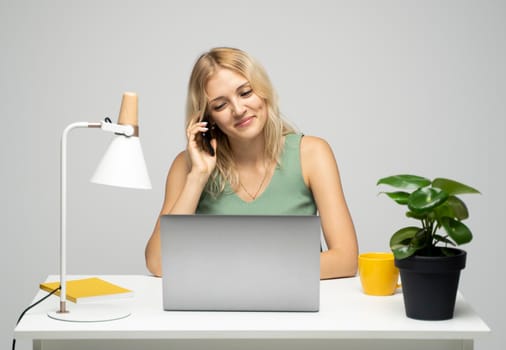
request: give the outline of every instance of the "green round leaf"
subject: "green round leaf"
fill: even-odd
[[[398,188],[405,189],[415,189],[423,187],[430,185],[431,181],[426,178],[414,175],[394,175],[396,176],[391,176],[380,179],[377,183],[377,185],[383,184]]]
[[[409,212],[406,212],[406,217],[411,218],[413,218],[419,220],[425,219],[427,216],[427,214],[425,213],[416,213],[411,211],[407,211]]]
[[[398,191],[396,192],[380,192],[385,194],[392,199],[397,203],[402,205],[406,205],[410,194],[406,192]]]
[[[436,209],[436,213],[438,217],[450,217],[459,220],[463,220],[468,218],[469,216],[468,210],[464,202],[455,196],[449,196],[446,202],[437,208]]]
[[[470,242],[472,239],[472,233],[466,225],[461,222],[447,217],[441,218],[441,222],[445,230],[452,240],[458,245],[464,244]]]
[[[408,207],[411,211],[418,212],[422,212],[429,211],[437,207],[443,203],[448,199],[448,194],[438,188],[420,188],[411,194],[408,201]]]
[[[471,193],[480,193],[479,191],[467,185],[458,182],[453,180],[442,178],[437,178],[433,180],[432,185],[433,186],[441,189],[450,195],[462,194]]]
[[[430,231],[428,231],[424,229],[419,229],[418,231],[413,238],[410,243],[410,247],[411,246],[417,250],[423,248],[428,245],[431,244],[431,236]]]
[[[390,247],[394,255],[398,259],[403,259],[408,257],[412,255],[417,251],[424,248],[431,243],[430,231],[426,231],[425,229],[416,227],[407,227],[397,231],[392,237],[390,241]]]
[[[392,236],[390,240],[390,248],[394,247],[392,246],[409,244],[413,238],[414,238],[418,231],[422,230],[421,229],[417,227],[409,226],[411,227],[406,227],[399,230],[395,232]]]
[[[396,245],[391,247],[391,249],[396,259],[403,259],[407,258],[415,253],[418,249],[415,248],[409,245]]]

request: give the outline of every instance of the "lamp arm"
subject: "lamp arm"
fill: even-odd
[[[101,122],[97,123],[81,122],[77,122],[69,125],[64,129],[61,140],[61,161],[60,165],[61,177],[60,186],[61,184],[60,193],[60,271],[60,306],[59,313],[67,313],[68,311],[66,307],[66,247],[67,243],[66,239],[67,225],[67,139],[70,131],[77,128],[101,128],[105,130],[102,126],[105,124],[110,124],[112,123]],[[115,131],[111,130],[106,130],[107,131]]]

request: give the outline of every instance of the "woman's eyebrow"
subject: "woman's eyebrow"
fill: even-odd
[[[249,81],[246,81],[246,82],[242,84],[236,88],[236,91],[238,91],[245,87],[246,86],[250,85]],[[226,98],[224,97],[226,96],[219,96],[211,100],[209,100],[209,103],[222,99]]]
[[[240,85],[236,90],[237,91],[239,91],[240,90],[246,86],[250,85],[249,81],[246,81],[246,82]]]

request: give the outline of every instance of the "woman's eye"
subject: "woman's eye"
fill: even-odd
[[[243,97],[247,97],[251,95],[253,91],[251,90],[252,89],[248,90],[241,92],[240,96]]]
[[[225,107],[225,103],[223,103],[218,105],[217,105],[212,108],[216,111],[219,111],[223,109]]]

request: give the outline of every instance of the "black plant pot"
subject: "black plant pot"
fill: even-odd
[[[460,249],[446,248],[455,255],[449,256],[422,256],[414,255],[408,258],[400,260],[395,259],[395,265],[399,268],[401,279],[406,316],[410,318],[422,320],[444,320],[453,318],[456,297],[460,275],[460,271],[465,267],[466,259],[466,252]]]

